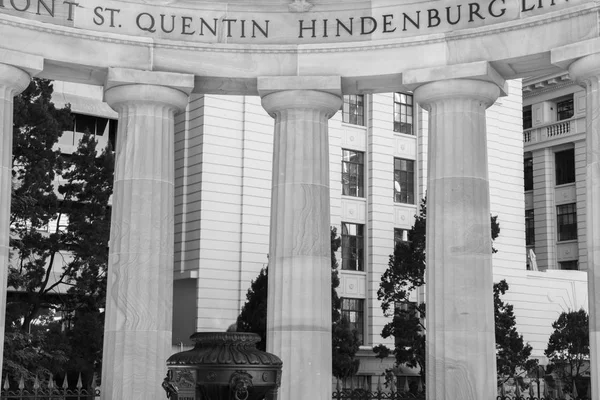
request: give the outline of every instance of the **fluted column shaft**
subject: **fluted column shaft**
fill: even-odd
[[[587,229],[586,233],[588,260],[588,291],[589,313],[591,399],[600,398],[600,383],[599,379],[600,369],[600,54],[595,54],[578,60],[571,65],[569,69],[570,75],[586,88],[586,144],[587,148],[586,161],[587,165],[586,172],[586,207]]]
[[[427,400],[482,400],[496,398],[496,371],[490,219],[490,208],[485,110],[496,100],[500,92],[496,85],[482,81],[459,79],[432,82],[415,89],[415,100],[429,112],[427,203],[427,268],[426,272],[427,292],[427,359],[426,366]]]
[[[13,119],[13,98],[28,86],[31,78],[28,73],[16,67],[0,63],[0,364],[2,363],[5,325],[6,296],[9,256],[10,213],[11,199],[12,165]]]
[[[275,120],[272,186],[268,296],[267,339],[267,350],[279,356],[283,362],[283,371],[279,398],[287,400],[327,400],[331,398],[331,277],[329,164],[328,118],[332,117],[341,105],[341,99],[333,94],[309,90],[287,90],[266,95],[262,99],[262,105]]]
[[[187,94],[176,89],[157,85],[131,84],[108,89],[105,94],[106,102],[119,113],[109,258],[102,379],[102,400],[137,400],[162,399],[165,395],[160,385],[165,375],[166,359],[171,355],[174,228],[174,112],[186,106],[188,99]]]

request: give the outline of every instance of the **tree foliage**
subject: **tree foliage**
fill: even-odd
[[[384,315],[391,318],[382,331],[382,338],[393,337],[395,342],[393,351],[384,345],[375,346],[373,350],[379,358],[384,358],[393,353],[397,366],[404,365],[411,367],[419,367],[423,375],[425,370],[425,327],[423,323],[426,313],[425,304],[412,301],[416,290],[425,283],[426,253],[426,216],[427,212],[426,197],[420,203],[419,214],[415,216],[414,224],[408,233],[408,241],[396,243],[393,254],[390,256],[387,270],[382,275],[378,295]],[[509,289],[506,280],[494,285],[495,316],[498,358],[498,369],[502,374],[514,375],[518,368],[527,368],[531,364],[527,362],[531,352],[531,347],[523,342],[523,338],[518,334],[512,305],[504,303],[500,297]],[[500,228],[496,216],[491,216],[491,234],[492,242],[499,236]],[[494,254],[497,250],[492,247],[490,251]]]
[[[360,345],[358,334],[351,326],[348,320],[342,317],[340,310],[341,302],[336,290],[340,283],[338,272],[338,264],[335,253],[340,247],[342,241],[337,234],[337,229],[332,227],[330,232],[331,246],[331,291],[332,305],[332,365],[333,375],[339,378],[343,378],[351,376],[357,372],[359,365],[359,360],[354,357]],[[243,332],[253,332],[261,335],[261,340],[257,346],[261,351],[266,349],[267,296],[268,292],[268,267],[265,267],[252,282],[247,294],[245,303],[236,323],[237,330]]]
[[[34,358],[29,364],[19,359],[18,354],[28,354],[25,348],[18,347],[26,339],[33,343],[39,343],[44,352],[56,351],[55,365],[62,365],[63,355],[68,361],[64,368],[74,363],[85,364],[91,369],[100,362],[102,342],[103,318],[101,311],[104,307],[110,224],[109,199],[112,193],[114,161],[110,146],[100,152],[93,136],[84,134],[75,153],[64,156],[58,146],[59,136],[73,125],[69,108],[58,109],[51,103],[52,87],[51,81],[34,79],[27,89],[15,99],[15,111],[13,137],[13,185],[11,211],[11,254],[8,279],[10,294],[7,300],[7,324],[5,367],[10,369],[11,361],[23,365],[45,365]],[[11,354],[18,358],[11,359]]]
[[[590,353],[589,344],[589,316],[585,310],[581,309],[579,311],[563,312],[559,317],[552,325],[554,332],[550,335],[548,344],[545,354],[550,361],[549,370],[553,370],[564,381],[566,385],[565,389],[571,392],[573,383],[581,380],[582,373],[586,371]]]
[[[518,333],[516,326],[516,320],[512,305],[504,302],[501,298],[510,287],[504,279],[497,283],[493,286],[494,298],[495,328],[497,363],[497,371],[499,383],[505,382],[512,377],[525,373],[534,369],[537,365],[537,360],[530,359],[532,348],[529,344],[524,342],[523,336]]]

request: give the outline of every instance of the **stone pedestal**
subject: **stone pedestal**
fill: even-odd
[[[311,90],[284,90],[265,95],[262,99],[262,105],[275,120],[272,187],[267,334],[267,351],[279,356],[283,362],[283,371],[279,398],[287,400],[329,400],[331,396],[332,369],[331,348],[331,272],[328,120],[340,109],[341,97],[329,93]]]
[[[427,313],[426,317],[427,327],[427,400],[474,400],[493,399],[496,395],[496,371],[490,217],[490,208],[485,111],[501,94],[497,85],[484,81],[461,79],[451,79],[424,84],[415,90],[415,100],[429,112],[427,216]]]
[[[102,379],[102,400],[151,400],[166,398],[161,384],[166,372],[166,361],[171,353],[174,223],[174,113],[187,105],[189,92],[193,84],[193,78],[176,74],[121,70],[110,70],[108,87],[105,93],[105,101],[119,113],[119,124],[117,136],[115,174],[110,241]],[[163,86],[178,80],[183,80],[182,85]],[[178,87],[187,85],[187,90]]]
[[[13,124],[13,97],[28,87],[31,78],[30,74],[19,68],[9,65],[0,63],[0,364],[3,359],[4,329],[5,325],[6,294],[8,270],[9,254],[10,212],[11,198],[12,166]]]
[[[586,88],[586,143],[587,149],[586,160],[587,164],[586,173],[586,205],[587,225],[586,235],[588,258],[588,285],[590,348],[590,363],[591,399],[597,399],[600,395],[600,256],[600,52],[575,61],[569,68],[569,74]]]

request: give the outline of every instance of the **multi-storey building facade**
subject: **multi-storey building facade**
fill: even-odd
[[[192,96],[186,111],[176,115],[175,136],[175,250],[173,338],[174,350],[189,345],[189,335],[196,331],[223,331],[236,320],[251,282],[268,262],[273,121],[262,108],[259,97]],[[362,340],[360,376],[375,376],[391,365],[375,358],[370,348],[378,343],[393,344],[379,335],[388,318],[382,313],[377,297],[381,275],[386,269],[396,240],[406,240],[421,200],[426,195],[428,114],[415,103],[411,93],[382,94],[345,96],[342,108],[329,122],[331,222],[342,238],[342,246],[337,256],[340,266],[342,311],[352,322]],[[487,125],[491,208],[492,214],[498,216],[501,232],[494,245],[499,251],[493,257],[495,281],[506,279],[511,287],[505,299],[514,305],[520,331],[534,348],[534,356],[542,360],[552,323],[562,310],[587,306],[585,275],[582,271],[559,271],[558,264],[548,267],[547,260],[566,244],[582,255],[581,205],[576,203],[579,241],[554,242],[555,250],[541,250],[552,241],[543,229],[549,229],[551,216],[544,217],[537,207],[555,207],[548,197],[565,191],[579,195],[583,187],[579,180],[551,188],[544,185],[554,179],[553,167],[546,165],[551,151],[525,140],[525,159],[533,151],[533,192],[522,189],[531,186],[531,172],[523,167],[523,132],[522,105],[528,106],[531,98],[528,91],[522,92],[521,81],[511,81],[508,96],[499,99],[487,112]],[[55,101],[60,104],[70,103],[76,115],[113,119],[117,116],[101,100],[101,90],[59,83],[55,87]],[[526,255],[533,234],[538,270],[528,269]],[[77,128],[60,139],[63,150],[76,143]],[[115,140],[109,121],[102,133],[97,131],[101,141]],[[536,122],[532,130],[524,131],[526,136],[547,124]],[[575,260],[554,256],[557,263]],[[572,228],[566,227],[561,234],[573,235]],[[535,216],[534,233],[531,227],[531,209]],[[556,145],[562,150],[570,148],[562,141]],[[424,299],[424,293],[419,293],[415,301]],[[559,199],[556,205],[572,204]],[[572,172],[566,170],[560,174],[570,177]],[[571,217],[560,213],[563,220]],[[404,369],[400,373],[415,373]],[[84,124],[86,117],[78,117]]]

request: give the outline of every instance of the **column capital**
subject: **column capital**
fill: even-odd
[[[324,113],[327,119],[331,118],[340,109],[342,102],[341,97],[332,93],[314,90],[284,90],[275,92],[262,96],[261,102],[264,109],[274,118],[276,114],[286,110],[301,109],[312,109]]]
[[[0,52],[0,64],[6,64],[22,70],[28,74],[31,77],[35,76],[43,70],[44,64],[44,58],[40,56],[30,54],[6,49],[2,49]]]
[[[108,76],[106,81],[104,97],[106,102],[113,108],[118,108],[123,104],[134,102],[170,105],[178,110],[185,108],[188,102],[188,97],[194,87],[194,76],[189,74],[183,74],[167,72],[147,71],[123,68],[109,68]]]
[[[25,53],[9,50],[2,50],[0,53],[0,85],[8,87],[14,90],[14,96],[26,89],[30,82],[31,78],[43,70],[43,58]]]
[[[495,85],[499,89],[499,94],[495,97],[508,95],[508,86],[504,78],[486,61],[480,61],[471,63],[459,64],[437,67],[409,70],[402,74],[402,78],[403,84],[411,90],[415,91],[417,88],[426,84],[440,81],[459,80],[478,81]]]
[[[570,77],[582,85],[587,79],[593,78],[600,79],[600,52],[582,57],[575,61],[570,65],[568,69]]]
[[[416,88],[414,92],[416,102],[428,109],[432,103],[448,100],[455,101],[461,99],[477,100],[484,104],[486,109],[496,101],[500,94],[500,90],[498,86],[492,83],[473,79],[450,79],[427,83]]]

